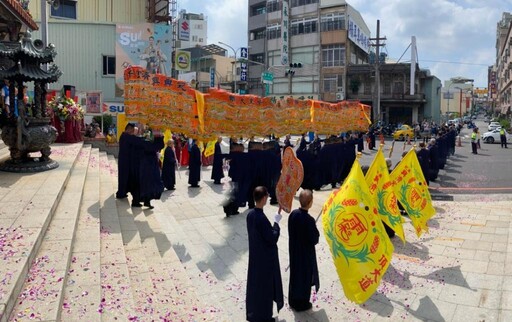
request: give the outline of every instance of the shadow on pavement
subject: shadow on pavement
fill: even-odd
[[[189,185],[188,190],[188,194],[189,198],[194,198],[200,194],[202,189],[201,186],[197,187],[190,187]]]
[[[463,287],[476,292],[477,290],[470,287],[467,282],[462,273],[460,265],[459,266],[443,268],[432,272],[426,275],[414,275],[417,277],[425,278],[425,279],[458,286]]]
[[[330,321],[329,316],[328,318],[327,314],[324,309],[321,309],[317,311],[297,312],[292,310],[293,313],[295,318],[295,321],[308,321],[312,320],[307,318],[311,317],[316,320],[313,321],[322,321],[322,322],[326,321]],[[284,320],[277,320],[280,321],[287,321],[283,319]]]
[[[398,270],[391,265],[390,265],[387,270],[382,279],[389,283],[398,287],[403,290],[408,290],[412,289],[412,283],[409,278],[411,274],[407,272],[402,272]]]
[[[365,302],[364,304],[360,305],[362,309],[376,313],[382,317],[387,317],[391,316],[394,310],[393,306],[390,300],[386,296],[381,293],[376,292],[371,296],[370,301]]]
[[[417,310],[412,310],[409,306],[404,306],[401,302],[396,304],[403,306],[406,310],[409,313],[413,316],[421,320],[437,321],[441,322],[442,321],[446,321],[444,317],[441,314],[438,308],[435,304],[430,298],[429,296],[425,296],[420,299],[420,303]]]
[[[172,247],[177,255],[179,259],[182,263],[185,263],[191,260],[192,259],[187,250],[184,244],[173,244]]]
[[[402,241],[398,239],[394,239],[393,241],[394,249],[395,254],[401,254],[412,258],[416,258],[422,260],[427,261],[430,259],[428,247],[420,243],[411,243],[406,241],[405,246]],[[422,239],[422,243],[426,242]]]
[[[196,265],[200,271],[204,272],[210,270],[217,279],[223,281],[229,278],[233,275],[232,268],[240,259],[241,255],[248,252],[248,248],[246,230],[246,219],[249,209],[239,209],[240,214],[223,218],[230,221],[229,230],[225,232],[222,236],[225,242],[221,243],[213,243],[205,239],[205,241],[213,251],[212,256],[209,256],[207,260],[198,261]]]

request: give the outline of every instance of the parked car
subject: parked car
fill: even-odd
[[[491,144],[496,142],[499,143],[500,141],[500,133],[501,127],[499,127],[489,132],[485,132],[482,136],[482,138],[483,142],[487,143],[491,143]],[[506,132],[507,142],[510,142],[512,139],[512,134]]]
[[[402,126],[393,132],[393,139],[402,141],[406,139],[407,136],[411,139],[415,138],[414,137],[414,130],[411,126],[407,125],[402,125]]]
[[[488,126],[488,131],[492,131],[499,127],[501,127],[501,124],[498,122],[491,122]]]

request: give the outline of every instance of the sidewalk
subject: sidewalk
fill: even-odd
[[[416,321],[512,321],[512,276],[512,257],[510,253],[509,239],[512,210],[512,199],[493,195],[473,196],[469,198],[459,197],[454,201],[433,202],[438,213],[429,221],[430,232],[418,239],[407,217],[404,226],[407,241],[405,245],[397,238],[393,239],[395,250],[392,262],[377,292],[364,305],[357,305],[345,299],[319,220],[318,226],[321,236],[317,251],[321,287],[319,293],[314,296],[314,309],[306,313],[297,314],[290,310],[287,303],[278,316],[280,321],[394,321],[399,320]],[[245,295],[248,253],[246,222],[247,208],[239,209],[244,212],[237,216],[226,218],[220,205],[229,186],[227,177],[221,186],[212,185],[212,180],[203,180],[199,189],[187,188],[187,170],[182,169],[177,179],[177,188],[174,192],[165,191],[161,201],[154,202],[155,208],[149,215],[159,220],[168,239],[197,287],[200,296],[216,304],[222,314],[220,321],[245,321]],[[283,285],[286,303],[289,274],[285,269],[288,265],[288,250],[287,213],[281,222],[281,236],[278,244]],[[315,218],[332,190],[325,188],[314,193],[314,205],[310,212]],[[278,207],[267,205],[264,210],[271,221]],[[202,178],[210,178],[210,167],[203,169]],[[294,208],[298,206],[298,200],[294,200]]]

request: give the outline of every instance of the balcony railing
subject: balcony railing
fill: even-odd
[[[421,93],[417,93],[413,95],[408,94],[398,93],[385,94],[381,93],[380,97],[381,101],[389,100],[412,101],[425,101],[425,94]],[[362,100],[372,100],[374,96],[373,94],[356,93],[356,95],[349,90],[347,93],[347,99]]]

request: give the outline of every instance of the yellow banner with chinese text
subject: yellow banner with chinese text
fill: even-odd
[[[420,237],[422,233],[428,231],[427,221],[435,214],[435,210],[433,206],[427,184],[422,171],[414,147],[402,158],[390,175],[391,179],[394,183],[395,192],[398,200],[404,208],[408,215],[415,229],[417,236]]]
[[[345,294],[348,299],[358,304],[363,303],[376,291],[391,261],[394,248],[387,235],[370,192],[363,175],[359,161],[355,160],[350,173],[339,190],[333,191],[323,207],[322,212],[323,227],[326,239],[330,247],[336,269]]]
[[[374,198],[380,217],[402,240],[405,244],[405,238],[402,224],[403,220],[398,208],[396,195],[393,187],[393,183],[390,177],[389,172],[381,146],[377,153],[365,176],[370,192]]]

